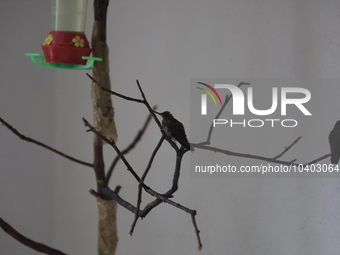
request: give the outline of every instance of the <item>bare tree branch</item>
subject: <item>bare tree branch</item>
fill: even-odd
[[[114,95],[127,100],[129,101],[133,101],[139,103],[143,103],[148,109],[150,113],[159,127],[163,135],[165,135],[165,138],[176,151],[180,150],[179,149],[175,143],[171,140],[171,138],[166,135],[160,122],[156,116],[153,110],[146,99],[145,95],[138,80],[136,80],[137,85],[143,98],[143,100],[125,96],[125,95],[120,94],[107,89],[100,84],[97,80],[92,77],[87,73],[86,75],[96,84],[103,90]]]
[[[197,148],[215,152],[217,152],[231,156],[247,158],[255,159],[274,163],[285,165],[293,165],[297,166],[302,164],[298,163],[292,163],[296,160],[290,161],[285,161],[279,160],[272,158],[255,155],[234,152],[227,150],[217,148],[205,145],[195,145],[195,149],[197,146]],[[326,154],[326,155],[312,161],[308,163],[303,164],[304,166],[311,164],[316,163],[330,156],[330,154]]]
[[[135,178],[138,182],[140,182],[140,178],[137,174],[133,169],[124,156],[119,149],[113,139],[112,141],[111,141],[101,134],[90,124],[89,124],[87,120],[83,118],[83,119],[85,126],[89,127],[89,130],[87,131],[90,131],[94,133],[101,139],[113,147],[124,163],[127,167],[127,170],[131,172],[131,173]],[[146,191],[151,188],[149,187],[144,184],[143,183],[143,187]]]
[[[313,164],[318,162],[331,156],[330,152],[329,154],[327,154],[323,156],[309,162],[305,164],[304,165],[304,166]]]
[[[109,72],[109,48],[107,44],[107,17],[109,0],[93,0],[94,18],[91,40],[92,50],[92,56],[102,58],[102,61],[96,61],[93,66],[93,76],[107,89],[111,89],[111,82]],[[98,210],[98,228],[97,255],[112,255],[116,254],[116,249],[118,241],[116,218],[117,204],[115,201],[104,201],[96,197]],[[91,88],[91,94],[93,113],[93,124],[97,130],[111,139],[117,139],[117,134],[114,119],[114,110],[111,95],[103,91],[92,81]],[[94,135],[93,148],[93,168],[96,176],[97,186],[97,190],[100,194],[101,185],[98,185],[99,182],[106,182],[105,167],[103,153],[103,140]]]
[[[162,195],[158,193],[153,190],[148,186],[143,183],[142,187],[146,190],[145,191],[154,196],[156,196],[171,197],[174,192],[177,191],[178,187],[178,183],[180,171],[181,162],[183,155],[188,151],[183,147],[181,147],[181,149],[177,151],[175,173],[174,172],[173,184],[170,190],[164,194]],[[140,183],[141,179],[128,162],[117,146],[113,139],[112,141],[111,141],[101,134],[90,124],[89,124],[87,120],[83,118],[83,119],[85,126],[89,127],[89,131],[90,131],[94,133],[101,139],[113,147],[119,156],[126,166],[128,171],[134,176],[136,180]]]
[[[147,127],[150,122],[152,116],[149,114],[143,126],[138,132],[135,138],[129,146],[125,149],[121,151],[122,155],[128,154],[127,153],[131,150],[132,150],[141,139]],[[120,158],[118,155],[117,155],[113,161],[107,173],[106,178],[106,184],[108,185],[110,179],[113,171]],[[157,106],[155,106],[154,105],[153,110],[157,110]]]
[[[140,103],[144,103],[144,101],[140,99],[133,98],[125,96],[116,92],[114,92],[108,89],[103,86],[98,82],[93,77],[87,73],[85,74],[95,83],[100,87],[100,89],[106,92],[111,93],[111,94],[119,97],[130,101],[134,101]]]
[[[190,214],[193,222],[193,224],[197,238],[198,242],[198,249],[201,250],[202,246],[202,245],[199,234],[200,232],[198,229],[195,218],[196,214],[197,214],[196,210],[192,210],[161,195],[156,192],[155,191],[152,195],[157,197],[157,199],[147,205],[144,209],[140,211],[139,216],[140,217],[145,217],[151,210],[152,209],[163,202],[169,204]],[[107,200],[111,200],[113,199],[119,204],[128,210],[135,214],[137,210],[137,208],[123,199],[119,196],[117,191],[113,191],[102,182],[98,184],[103,186],[101,188],[102,193],[98,193],[93,190],[90,190],[90,193],[95,196]]]
[[[21,139],[35,144],[51,151],[74,162],[90,167],[93,167],[93,164],[89,163],[76,159],[57,150],[53,148],[38,141],[28,137],[20,133],[13,127],[1,118],[0,117],[0,122],[7,127],[10,131],[16,135]]]
[[[91,125],[88,122],[84,117],[83,119],[85,126],[89,127],[89,130],[86,131],[91,131],[104,141],[109,144],[114,148],[121,159],[127,167],[127,170],[131,172],[138,182],[140,182],[140,178],[139,177],[127,161],[124,156],[118,148],[114,140],[111,141],[101,134]]]
[[[303,137],[301,136],[300,136],[295,140],[294,140],[292,144],[291,144],[287,147],[285,147],[285,150],[281,153],[274,157],[272,158],[277,159],[281,157],[291,148]]]
[[[158,119],[155,114],[147,100],[145,95],[140,84],[138,80],[136,80],[137,85],[144,100],[143,101],[143,102],[148,109],[150,113],[153,117],[155,121],[159,127],[161,131],[165,138],[175,150],[177,153],[179,150],[179,149],[175,143],[171,138],[167,136],[163,128],[163,127]]]
[[[139,213],[139,217],[145,217],[147,213],[151,211],[154,207],[158,205],[162,202],[164,202],[174,206],[192,215],[196,215],[196,211],[183,206],[169,199],[168,198],[177,190],[178,186],[178,181],[180,169],[181,161],[184,154],[187,150],[183,147],[175,151],[177,152],[176,160],[176,167],[173,182],[173,186],[169,191],[162,195],[158,193],[143,183],[141,183],[141,180],[131,166],[127,161],[118,148],[113,140],[111,141],[94,129],[94,127],[88,123],[88,121],[83,118],[85,126],[89,127],[88,131],[92,131],[99,137],[112,146],[125,164],[130,172],[146,191],[153,196],[157,198],[153,203],[151,207],[149,203],[147,206],[147,212],[145,215],[144,211]],[[102,197],[106,197],[108,199],[113,199],[123,206],[127,206],[126,208],[135,213],[137,212],[137,208],[133,206],[129,203],[119,197],[115,192],[111,190],[106,186],[100,188]],[[193,225],[198,236],[199,250],[202,246],[198,233],[197,225]],[[89,193],[95,194],[92,189]]]
[[[133,213],[137,212],[136,211],[136,207],[131,204],[123,199],[118,195],[120,187],[121,186],[117,186],[115,191],[113,191],[107,187],[105,183],[101,181],[97,184],[101,186],[101,193],[99,193],[92,189],[89,191],[92,196],[98,197],[104,200],[114,200],[123,207],[132,212]]]
[[[200,234],[200,230],[198,229],[195,217],[197,213],[195,209],[194,212],[191,213],[191,216],[195,231],[199,246],[198,245],[198,249],[200,252],[202,248],[202,244],[201,242],[199,232]]]
[[[164,135],[163,135],[160,140],[153,152],[145,171],[144,174],[143,174],[138,187],[138,193],[137,206],[137,210],[135,216],[129,235],[132,236],[133,234],[134,228],[139,217],[140,207],[142,200],[142,187],[145,179],[150,169],[155,156],[162,144],[164,140]]]
[[[195,220],[196,210],[191,210],[183,206],[168,199],[168,197],[172,197],[172,195],[178,188],[178,183],[180,172],[181,161],[183,156],[188,150],[182,146],[178,148],[171,138],[166,135],[160,122],[156,116],[153,110],[150,106],[142,89],[138,80],[136,80],[139,89],[142,96],[143,100],[133,98],[125,96],[109,90],[107,90],[92,77],[88,73],[87,76],[103,90],[107,91],[109,93],[127,100],[145,104],[161,131],[164,139],[166,139],[175,150],[176,152],[176,164],[172,187],[169,191],[162,195],[159,194],[144,184],[138,176],[122,154],[117,147],[114,141],[110,141],[96,130],[83,118],[85,125],[90,128],[89,132],[90,131],[94,132],[99,137],[112,146],[116,151],[118,155],[126,165],[128,169],[139,183],[139,188],[143,187],[148,193],[156,197],[156,200],[148,204],[142,213],[139,208],[136,208],[136,217],[131,229],[133,231],[134,226],[137,220],[139,214],[139,217],[143,217],[149,212],[156,206],[163,202],[168,203],[191,214],[193,220],[194,226],[198,240],[199,246],[200,251],[202,247],[201,241],[199,235],[199,231]],[[112,194],[117,199],[118,194]],[[138,203],[140,203],[140,199],[138,199]]]
[[[27,246],[39,252],[52,255],[66,255],[66,254],[58,250],[52,248],[40,243],[34,241],[24,236],[17,231],[11,226],[1,218],[0,219],[0,226],[7,234],[11,236],[18,241],[26,246]]]

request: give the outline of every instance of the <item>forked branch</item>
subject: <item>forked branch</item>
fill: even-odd
[[[106,89],[87,73],[87,76],[103,90],[115,96],[122,98],[126,100],[144,104],[148,109],[151,115],[159,127],[163,135],[149,161],[149,163],[141,179],[140,177],[139,177],[125,158],[122,152],[118,148],[114,141],[108,140],[105,136],[101,134],[91,125],[84,119],[85,126],[89,127],[88,131],[92,131],[100,138],[114,148],[120,158],[126,166],[128,170],[135,178],[139,184],[139,189],[137,203],[137,207],[132,206],[132,205],[119,197],[118,194],[106,187],[102,188],[101,194],[96,194],[107,199],[115,199],[120,204],[124,206],[135,214],[135,217],[129,234],[132,235],[135,225],[139,217],[144,217],[155,207],[164,202],[172,205],[190,214],[192,218],[199,245],[199,250],[201,250],[202,246],[195,218],[196,212],[195,210],[191,210],[169,199],[178,188],[178,182],[180,173],[181,161],[183,156],[188,150],[182,147],[178,148],[177,146],[165,133],[162,126],[154,113],[154,109],[151,108],[149,104],[138,80],[136,82],[143,99],[132,98]],[[144,181],[156,154],[164,139],[166,139],[175,150],[176,152],[176,163],[172,187],[167,192],[162,195],[156,192],[145,184]],[[142,188],[157,199],[150,203],[142,210],[140,209],[142,193]],[[104,195],[104,190],[109,191]],[[91,194],[95,194],[92,189]],[[110,197],[106,195],[110,193]]]
[[[152,116],[150,113],[143,126],[138,132],[136,136],[130,145],[125,149],[121,151],[122,155],[124,155],[131,151],[141,139],[146,129],[150,122]],[[113,171],[120,158],[118,155],[117,155],[113,161],[106,175],[106,184],[108,185],[109,182]],[[157,106],[155,106],[154,105],[153,110],[157,110]]]

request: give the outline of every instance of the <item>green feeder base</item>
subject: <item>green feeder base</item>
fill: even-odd
[[[102,58],[92,57],[83,56],[82,59],[90,60],[88,61],[90,62],[86,65],[78,65],[68,64],[52,63],[48,63],[44,62],[45,57],[38,53],[26,53],[25,56],[29,56],[34,64],[42,66],[55,68],[72,69],[79,69],[84,70],[93,69],[94,60],[95,61],[102,61]],[[36,60],[39,59],[39,61]]]

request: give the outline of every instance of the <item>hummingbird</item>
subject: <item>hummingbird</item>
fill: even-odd
[[[187,138],[183,124],[173,117],[173,115],[168,111],[166,111],[161,113],[154,111],[155,113],[159,114],[163,118],[162,123],[163,128],[166,135],[170,137],[171,139],[175,140],[180,143],[183,147],[189,150],[190,150],[190,144]]]
[[[334,164],[338,164],[340,155],[340,121],[337,121],[332,131],[330,132],[329,137],[329,141],[331,153],[331,163]]]

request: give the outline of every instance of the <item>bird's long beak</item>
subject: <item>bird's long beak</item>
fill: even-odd
[[[162,114],[156,111],[153,112],[156,113],[160,115]]]

